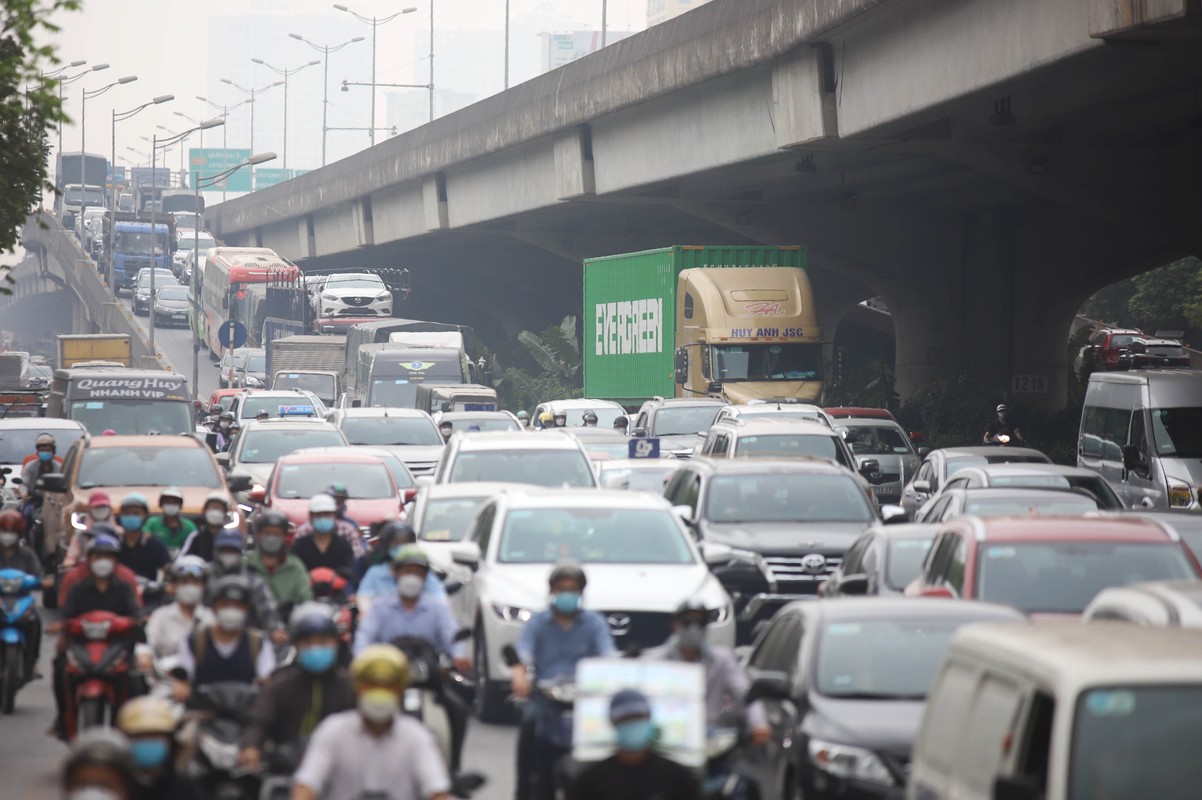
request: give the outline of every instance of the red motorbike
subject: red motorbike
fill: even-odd
[[[133,650],[133,636],[137,624],[136,620],[104,611],[91,611],[64,622],[68,640],[67,649],[65,726],[68,740],[73,740],[79,731],[91,727],[113,724],[117,711],[129,697]]]
[[[320,567],[310,571],[309,575],[311,588],[315,601],[330,606],[333,611],[333,617],[338,629],[344,655],[349,654],[358,620],[358,608],[350,603],[346,593],[349,584],[345,579],[330,568]]]

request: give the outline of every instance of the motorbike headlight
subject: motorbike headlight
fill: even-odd
[[[529,609],[518,607],[493,604],[492,607],[495,614],[501,619],[506,622],[519,624],[527,622],[532,616],[533,612]]]
[[[76,512],[71,514],[71,524],[73,529],[77,531],[87,530],[89,526],[88,523],[88,516],[83,513]]]
[[[1168,501],[1170,507],[1179,508],[1185,508],[1191,506],[1194,500],[1194,494],[1192,488],[1187,484],[1181,481],[1169,478]]]
[[[240,527],[242,518],[241,511],[244,507],[240,504],[236,507],[240,510],[235,510],[230,516],[230,521],[223,527],[228,530],[233,529],[237,529]]]
[[[817,768],[835,777],[857,780],[887,786],[896,786],[896,780],[877,755],[866,749],[816,740],[810,740],[809,745],[810,760]]]

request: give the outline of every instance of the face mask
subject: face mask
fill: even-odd
[[[140,515],[134,514],[122,514],[119,519],[119,523],[124,530],[129,531],[136,531],[140,530],[143,524],[143,519]]]
[[[224,524],[226,520],[226,512],[219,509],[210,509],[205,511],[204,517],[206,522],[211,526],[219,526]]]
[[[225,607],[216,611],[216,620],[218,625],[223,631],[232,632],[239,630],[244,626],[247,614],[245,610],[238,608]]]
[[[323,517],[312,520],[312,525],[315,532],[320,533],[331,533],[335,528],[335,519]]]
[[[76,789],[67,794],[68,800],[119,800],[117,795],[107,788],[96,786],[89,786]]]
[[[399,707],[399,697],[393,692],[386,689],[370,689],[359,695],[357,703],[358,710],[367,721],[377,723],[385,722],[395,715]]]
[[[262,536],[258,541],[258,546],[264,553],[271,554],[279,553],[282,549],[284,544],[284,538],[280,536]]]
[[[185,584],[177,587],[176,592],[177,601],[181,604],[187,606],[194,606],[199,603],[202,595],[202,587],[195,584]]]
[[[97,521],[107,521],[111,516],[111,508],[101,506],[92,508],[90,513],[93,519]]]
[[[238,568],[241,564],[242,560],[242,554],[234,552],[221,552],[217,554],[217,560],[225,569],[230,570]]]
[[[90,570],[95,577],[104,578],[111,576],[115,568],[115,560],[108,558],[93,560],[90,564]]]
[[[222,431],[228,431],[230,427],[230,422],[222,421],[219,426]]]
[[[45,451],[38,451],[38,458],[41,463],[46,463],[50,461],[53,457],[53,453]]]
[[[615,728],[617,744],[620,750],[630,752],[639,752],[648,749],[655,736],[655,727],[650,719],[637,719],[618,724]]]
[[[405,545],[395,545],[388,550],[388,556],[390,560],[396,558],[399,553]]]
[[[402,598],[411,599],[418,597],[424,589],[425,581],[423,577],[415,575],[403,575],[398,578],[397,583],[398,592]]]
[[[147,770],[159,768],[166,762],[170,749],[167,740],[160,738],[136,739],[130,743],[130,752],[135,765],[139,769]]]
[[[0,546],[6,548],[10,548],[16,545],[19,537],[17,533],[11,532],[0,533]]]
[[[552,609],[560,613],[571,615],[579,611],[581,603],[581,596],[579,592],[565,591],[561,591],[552,595]]]
[[[333,646],[317,645],[303,648],[298,651],[297,660],[301,667],[310,673],[324,673],[332,667],[337,657],[337,649]]]
[[[688,649],[699,650],[703,647],[706,641],[706,630],[704,626],[696,625],[685,625],[677,632],[677,641],[680,646]]]
[[[181,505],[172,503],[174,504],[166,504],[162,505],[161,509],[164,515],[170,517],[174,517],[179,515],[182,509]]]

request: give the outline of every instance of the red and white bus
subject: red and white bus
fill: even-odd
[[[259,346],[265,314],[267,283],[274,281],[294,281],[301,275],[298,267],[268,248],[217,247],[209,249],[207,260],[202,271],[197,276],[200,311],[199,336],[214,356],[220,356],[224,349],[219,342],[218,336],[221,325],[235,320],[243,324],[248,332],[247,346]]]

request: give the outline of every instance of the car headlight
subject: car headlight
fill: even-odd
[[[531,619],[533,614],[532,610],[524,608],[497,604],[493,604],[492,608],[494,612],[501,620],[511,623],[524,623]]]
[[[259,379],[250,375],[246,375],[244,378],[244,382],[247,387],[256,388],[263,388],[263,382]]]
[[[322,299],[326,301],[334,301],[338,300],[337,295],[329,294],[323,294]]]
[[[819,769],[835,777],[858,780],[885,786],[896,786],[896,780],[877,755],[866,749],[811,739],[809,743],[809,753],[811,762]]]
[[[1168,501],[1170,507],[1179,508],[1189,507],[1194,502],[1194,494],[1192,488],[1187,484],[1181,481],[1170,478],[1168,489]]]

